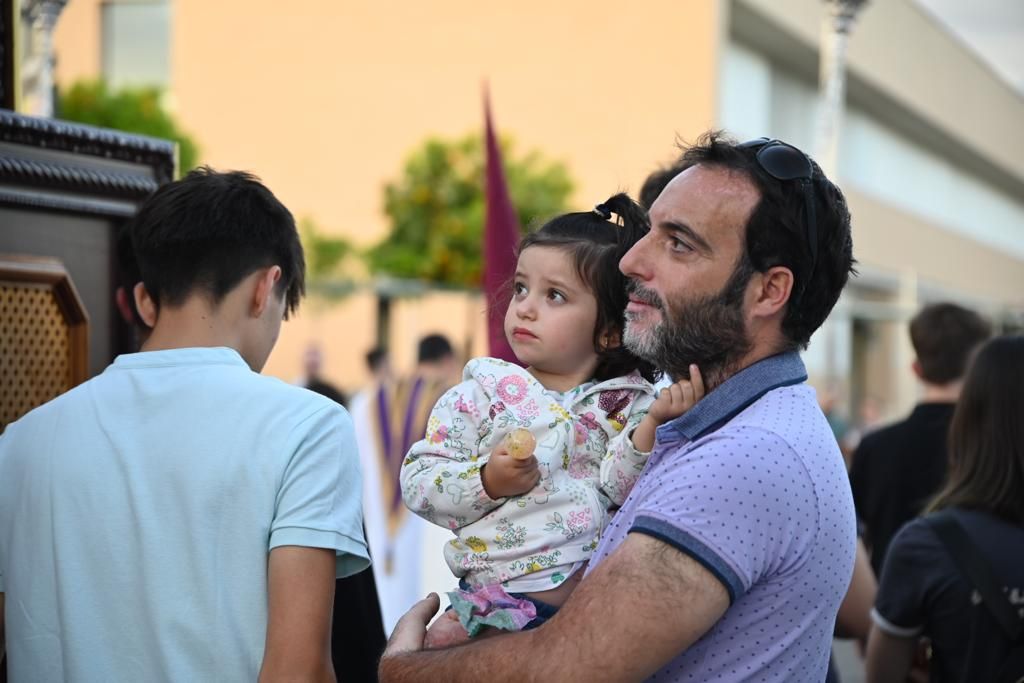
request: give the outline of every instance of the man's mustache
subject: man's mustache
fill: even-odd
[[[635,280],[629,280],[627,284],[627,292],[631,298],[635,299],[645,304],[656,308],[661,311],[664,311],[664,305],[659,296],[654,292],[642,286]]]

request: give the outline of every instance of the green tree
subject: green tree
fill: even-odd
[[[180,129],[172,117],[161,105],[161,91],[154,87],[127,88],[112,92],[102,81],[79,81],[57,95],[57,116],[61,119],[171,140],[178,143],[180,173],[186,173],[198,164],[198,147],[192,138]]]
[[[391,230],[386,238],[366,253],[371,272],[461,287],[478,287],[482,279],[482,243],[486,211],[484,191],[485,157],[481,134],[472,134],[456,140],[429,139],[409,156],[400,178],[385,186],[385,211],[391,222]],[[502,141],[502,149],[509,191],[522,228],[563,211],[573,186],[563,163],[546,160],[536,151],[515,158],[510,142]]]

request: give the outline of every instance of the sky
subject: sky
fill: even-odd
[[[1001,77],[1024,96],[1024,0],[914,0],[956,36],[964,42]]]

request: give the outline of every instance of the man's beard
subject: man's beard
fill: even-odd
[[[724,287],[718,293],[688,300],[683,297],[663,303],[653,291],[644,288],[634,280],[629,281],[629,291],[633,297],[658,309],[661,313],[661,321],[646,330],[639,330],[627,310],[623,344],[635,355],[653,364],[675,381],[690,377],[689,364],[697,364],[708,391],[722,382],[753,346],[747,334],[743,316],[743,300],[747,284],[754,270],[745,260],[736,269]]]

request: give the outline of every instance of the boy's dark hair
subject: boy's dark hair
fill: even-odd
[[[215,305],[246,277],[259,269],[277,265],[283,271],[276,289],[284,295],[288,313],[294,313],[305,290],[305,264],[302,248],[292,215],[255,176],[241,171],[219,172],[204,166],[191,172],[182,179],[162,186],[146,201],[130,224],[131,239],[142,280],[157,305],[179,306],[194,292],[199,291],[208,296]]]
[[[977,313],[952,303],[945,302],[926,306],[912,319],[909,329],[911,339],[921,371],[922,379],[932,384],[943,385],[962,378],[972,352],[992,334],[991,326]]]
[[[983,344],[971,363],[951,421],[948,444],[949,456],[949,471],[946,485],[929,507],[929,512],[951,507],[958,507],[989,512],[1015,525],[1024,525],[1024,421],[1020,418],[1024,410],[1024,394],[1020,391],[1024,381],[1024,336],[1016,335],[995,338]]]
[[[441,361],[454,356],[454,351],[452,346],[448,339],[444,335],[438,334],[425,335],[418,344],[417,363],[428,363]]]
[[[611,197],[592,211],[571,213],[555,217],[536,231],[525,235],[519,246],[519,253],[532,246],[557,247],[571,254],[580,280],[594,293],[597,304],[597,317],[593,337],[594,348],[599,357],[594,379],[600,381],[627,375],[636,370],[648,381],[654,381],[658,373],[652,364],[637,357],[621,343],[625,322],[625,309],[628,302],[627,279],[619,270],[618,263],[625,254],[648,230],[646,211],[621,192]],[[602,349],[601,338],[606,332],[615,336],[619,343],[614,348]],[[617,223],[611,220],[613,213],[618,217]]]
[[[132,243],[131,230],[131,223],[126,223],[119,228],[116,239],[117,275],[116,279],[118,287],[124,290],[126,299],[132,315],[132,321],[137,328],[143,329],[147,328],[136,306],[133,294],[135,285],[142,280]]]
[[[700,137],[694,145],[684,148],[680,172],[696,165],[721,168],[740,173],[751,181],[761,194],[746,226],[745,249],[736,271],[763,272],[775,266],[785,266],[794,273],[794,284],[782,323],[782,331],[788,341],[788,351],[806,347],[813,332],[820,327],[836,303],[851,274],[856,274],[852,252],[851,220],[844,195],[824,174],[818,165],[811,159],[812,183],[818,242],[816,264],[809,279],[806,274],[811,268],[808,256],[804,194],[798,181],[777,179],[762,168],[756,157],[758,148],[740,145],[719,131],[711,131]]]
[[[655,201],[670,181],[687,168],[678,161],[670,166],[661,168],[654,171],[646,178],[641,188],[639,195],[639,204],[645,209],[649,211]]]

